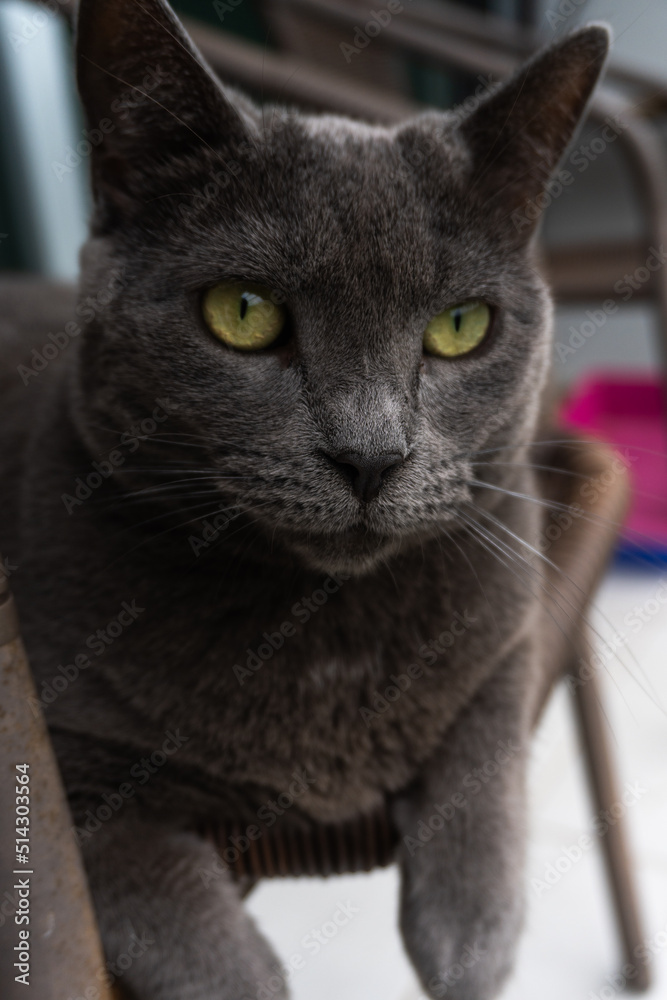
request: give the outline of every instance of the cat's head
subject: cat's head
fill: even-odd
[[[218,85],[163,0],[81,0],[78,38],[78,75],[91,141],[95,208],[91,238],[83,254],[82,292],[96,303],[80,357],[81,409],[91,443],[99,452],[110,444],[95,428],[112,426],[118,435],[165,397],[179,404],[157,439],[145,442],[140,465],[173,468],[169,497],[178,496],[177,477],[201,477],[211,509],[234,506],[283,548],[319,568],[362,571],[404,544],[416,544],[456,523],[471,492],[472,455],[482,450],[526,444],[533,430],[550,351],[550,301],[530,250],[537,204],[582,115],[608,51],[608,32],[599,26],[584,28],[548,49],[466,114],[430,112],[393,127],[372,126],[340,118],[256,108],[249,100]],[[137,486],[125,462],[117,473]],[[194,502],[184,490],[183,512]]]

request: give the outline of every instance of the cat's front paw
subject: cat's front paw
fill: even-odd
[[[433,954],[417,956],[413,949],[409,949],[427,995],[432,998],[448,998],[452,1000],[492,1000],[497,997],[512,968],[513,953],[484,938],[473,937],[463,945],[461,937],[453,937],[446,946],[442,946]]]
[[[505,910],[495,916],[466,913],[463,905],[459,914],[452,910],[450,899],[443,908],[434,893],[433,898],[410,901],[404,899],[401,911],[401,929],[406,948],[428,997],[452,1000],[494,1000],[512,969],[517,941],[522,922],[522,907],[517,900],[512,901]]]

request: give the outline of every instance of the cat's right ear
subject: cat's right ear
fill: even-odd
[[[146,194],[152,166],[173,156],[186,155],[205,147],[231,157],[240,144],[248,140],[251,124],[244,111],[227,99],[220,85],[165,0],[80,0],[77,33],[77,81],[85,112],[92,149],[93,183],[95,198],[121,210]]]

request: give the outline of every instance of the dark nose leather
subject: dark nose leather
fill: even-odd
[[[349,482],[356,496],[363,502],[368,502],[378,495],[385,475],[390,470],[403,462],[403,456],[399,453],[390,453],[377,456],[367,456],[354,452],[343,452],[335,455],[327,455],[332,464]]]

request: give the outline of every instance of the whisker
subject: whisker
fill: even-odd
[[[179,507],[178,510],[170,509],[163,511],[159,514],[138,523],[134,522],[116,533],[116,537],[137,530],[162,519],[166,517],[173,516],[177,513],[184,513],[204,507],[216,506],[221,510],[219,502],[220,497],[217,504],[212,500],[207,501],[184,507]],[[203,518],[208,515],[202,515]]]
[[[485,488],[533,503],[552,511],[562,512],[586,521],[594,525],[603,525],[623,530],[637,548],[637,558],[643,558],[653,569],[656,564],[656,555],[651,548],[642,545],[635,539],[642,539],[652,545],[656,540],[646,533],[625,525],[621,522],[582,510],[574,510],[573,505],[563,503],[509,490],[505,488],[478,480],[466,480],[467,484]]]
[[[556,466],[544,465],[535,463],[503,462],[494,460],[492,461],[473,461],[474,466],[492,467],[523,468],[540,471],[544,471],[556,473],[585,481],[594,481],[594,477],[589,473],[578,472]],[[651,500],[664,501],[665,497],[661,495],[649,493],[633,486],[633,495]]]
[[[498,549],[516,560],[521,568],[524,560],[517,560],[517,553],[507,553],[503,548],[498,539],[489,535],[474,519],[466,519],[470,527],[475,533],[479,542],[486,551],[500,562],[539,603],[542,608],[549,616],[572,649],[576,652],[577,648],[571,635],[566,632],[554,615],[536,593],[532,589],[526,579],[521,577],[520,573],[514,569],[493,549]],[[568,620],[581,634],[592,651],[592,647],[585,633],[579,625],[575,625],[567,611],[560,606],[553,596],[542,583],[538,582],[538,585],[546,597],[555,604]],[[601,706],[611,730],[611,724],[602,705]],[[612,678],[613,681],[618,688],[618,683]],[[494,547],[489,549],[488,542]],[[524,564],[529,568],[528,564]]]
[[[188,492],[181,496],[177,493],[162,494],[160,493],[150,496],[141,496],[124,498],[103,508],[103,513],[111,513],[117,511],[135,507],[140,504],[149,504],[162,499],[168,501],[170,500],[179,502],[178,509],[185,510],[189,508],[180,506],[180,500],[187,501],[206,496],[211,497],[215,497],[224,502],[224,498],[221,494],[219,489],[213,487],[207,490]],[[174,512],[173,506],[170,511]]]
[[[528,580],[520,575],[519,570],[534,569],[523,560],[520,560],[515,552],[507,552],[500,543],[498,539],[492,536],[473,518],[466,515],[462,512],[462,516],[469,529],[473,531],[478,543],[482,544],[486,551],[498,561],[519,580],[540,603],[541,607],[552,619],[569,643],[575,648],[571,639],[546,606],[529,586]],[[574,626],[573,620],[566,610],[560,606],[553,596],[546,589],[544,583],[540,582],[538,585],[554,604],[558,607]],[[507,555],[518,565],[519,569],[513,569],[507,561]],[[499,551],[506,558],[500,558]],[[492,548],[488,547],[491,542]]]
[[[574,449],[586,446],[599,446],[604,443],[598,438],[587,439],[576,437],[563,438],[527,440],[495,447],[469,451],[464,451],[455,454],[453,458],[472,458],[477,455],[491,454],[506,450],[513,450],[524,447],[538,447],[552,445],[557,445]],[[636,451],[641,453],[663,458],[667,456],[666,452],[633,444],[623,444],[617,445],[607,443],[608,447],[619,452],[622,448],[628,451]]]
[[[578,591],[585,600],[587,596],[585,591],[560,567],[520,536],[514,532],[497,517],[479,507],[474,507],[477,511],[507,533],[518,542],[524,546]],[[617,656],[619,662],[647,696],[660,710],[664,712],[655,688],[650,693],[618,654]],[[566,600],[568,604],[575,612],[579,612],[579,608],[545,575],[546,580],[562,599]],[[590,605],[613,631],[613,624],[597,605],[591,601]],[[642,675],[642,680],[652,686],[644,676],[640,665],[631,650],[627,650],[638,672]],[[584,618],[589,628],[602,644],[606,644],[604,638],[588,619]],[[515,556],[523,561],[528,568],[531,564],[515,551],[511,550]],[[504,544],[495,536],[498,544]],[[537,567],[531,567],[532,571],[537,571]]]
[[[170,482],[145,487],[139,490],[124,492],[123,496],[149,495],[156,492],[161,492],[167,489],[178,491],[177,490],[190,483],[195,483],[201,485],[210,482],[226,482],[252,479],[255,477],[249,476],[221,476],[217,475],[200,476],[186,479],[169,481]]]
[[[466,561],[473,575],[476,580],[487,605],[496,630],[500,635],[500,629],[490,601],[472,561],[471,560],[460,545],[456,541],[452,534],[447,529],[443,527],[443,531],[448,540],[455,545],[457,549]]]
[[[223,512],[225,508],[221,508],[219,505],[208,512],[191,518],[181,523],[172,526],[156,534],[151,533],[147,534],[145,538],[132,548],[118,556],[109,563],[103,572],[105,572],[121,558],[125,558],[137,551],[149,542],[153,542],[166,535],[172,532],[186,527],[190,524],[203,520],[207,517],[214,517],[216,513]],[[266,504],[259,504],[244,510],[244,515],[260,508]],[[232,536],[227,535],[228,538]]]
[[[573,470],[555,466],[526,462],[527,463],[513,462],[503,462],[494,460],[492,461],[474,461],[475,466],[496,467],[525,468],[533,470],[553,472],[579,479],[586,480],[591,477],[584,473],[579,473]]]
[[[151,95],[108,70],[108,69],[100,65],[85,54],[81,53],[80,57],[101,72],[104,73],[124,86],[138,93],[144,98],[149,100],[164,111],[177,122],[191,133],[217,157],[220,157],[220,152],[213,147],[189,125],[173,112]]]

